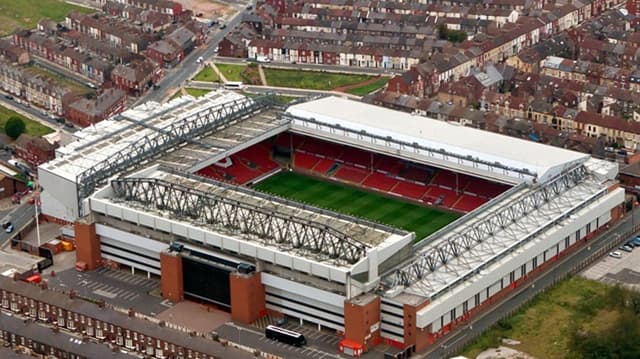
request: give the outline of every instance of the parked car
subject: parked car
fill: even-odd
[[[14,231],[14,227],[13,224],[9,224],[5,230],[6,233],[12,233]]]
[[[74,125],[73,124],[69,122],[65,122],[65,127],[72,128],[74,128]]]
[[[621,250],[627,252],[632,252],[633,248],[627,245],[624,245],[618,248]]]
[[[610,252],[609,255],[611,257],[619,259],[623,257],[622,256],[621,252],[617,251],[613,251],[615,252]]]
[[[14,99],[13,96],[9,95],[5,95],[4,97],[9,100],[13,100]]]
[[[226,24],[221,24],[219,27],[220,30],[226,29],[227,25],[226,27]]]

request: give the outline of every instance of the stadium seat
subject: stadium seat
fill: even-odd
[[[374,158],[374,168],[379,171],[395,175],[399,174],[401,169],[403,168],[403,161],[389,156],[382,155],[376,154]]]
[[[435,186],[444,187],[449,189],[461,191],[465,189],[468,184],[471,180],[471,177],[461,174],[457,174],[457,183],[456,180],[456,173],[446,170],[439,170],[434,176],[431,181],[430,184]]]
[[[346,145],[343,149],[342,155],[338,159],[345,163],[353,165],[358,165],[365,168],[371,168],[371,156],[370,152],[347,146]]]
[[[480,206],[488,201],[486,198],[476,196],[466,195],[462,194],[453,206],[452,208],[460,211],[469,212],[474,210]]]
[[[392,192],[411,199],[420,200],[427,190],[427,186],[418,184],[411,182],[404,181],[400,181],[391,189],[391,193]]]
[[[442,198],[442,205],[445,207],[452,208],[453,204],[458,200],[459,195],[455,191],[435,186],[429,184],[428,189],[428,196],[436,198]]]
[[[379,190],[387,192],[391,190],[398,182],[398,180],[378,172],[374,172],[367,177],[362,184],[367,187],[373,188]]]
[[[335,172],[334,177],[350,182],[359,184],[369,175],[368,171],[358,168],[346,165],[343,165]]]
[[[310,154],[314,154],[322,157],[334,159],[339,157],[342,152],[342,146],[337,144],[316,139],[312,138],[306,138],[304,142],[300,147],[300,150]]]
[[[296,152],[294,155],[294,167],[303,169],[311,171],[319,160],[316,156],[309,154],[301,152]]]
[[[332,159],[327,159],[321,158],[313,168],[313,171],[317,172],[322,175],[327,175],[327,171],[334,165],[335,161]]]

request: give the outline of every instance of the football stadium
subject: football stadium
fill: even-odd
[[[173,301],[191,298],[216,304],[230,312],[233,320],[249,324],[263,318],[288,317],[335,331],[341,336],[340,351],[356,356],[383,342],[407,351],[421,351],[513,289],[620,217],[625,193],[616,183],[617,164],[562,149],[332,96],[300,101],[283,108],[271,95],[252,98],[220,89],[197,99],[186,95],[163,104],[146,103],[76,133],[74,142],[57,150],[56,159],[39,167],[42,213],[51,219],[73,224],[78,260],[92,270],[110,262],[161,277],[162,296]]]

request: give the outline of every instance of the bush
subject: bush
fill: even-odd
[[[21,134],[25,132],[26,128],[25,122],[19,117],[15,116],[11,116],[7,121],[5,125],[5,133],[13,139],[17,139]]]

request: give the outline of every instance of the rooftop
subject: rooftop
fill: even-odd
[[[290,115],[333,125],[337,125],[362,133],[374,134],[403,141],[409,144],[416,144],[435,150],[445,150],[450,153],[467,158],[476,158],[535,173],[539,181],[545,181],[561,172],[562,170],[587,160],[589,156],[584,154],[468,127],[388,109],[355,101],[332,96],[291,106],[287,111]],[[426,158],[434,155],[427,152],[421,155]]]

